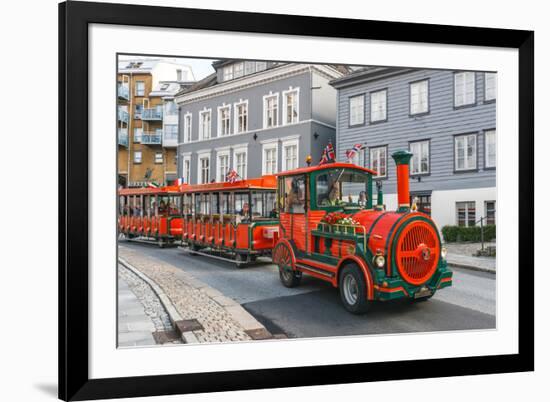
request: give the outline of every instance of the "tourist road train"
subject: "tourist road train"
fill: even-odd
[[[409,184],[409,162],[412,155],[409,151],[397,151],[392,156],[397,166],[397,194],[398,206],[395,211],[386,211],[381,186],[376,185],[376,195],[373,187],[377,172],[354,164],[337,162],[289,170],[276,175],[230,182],[119,190],[119,233],[129,239],[148,239],[163,247],[173,244],[187,249],[192,253],[235,262],[238,267],[250,265],[260,256],[270,257],[278,267],[281,283],[288,288],[298,286],[304,273],[328,282],[339,289],[342,303],[352,313],[364,313],[373,302],[404,298],[414,301],[428,300],[438,290],[452,285],[452,272],[448,269],[439,232],[431,217],[419,211],[410,203]]]

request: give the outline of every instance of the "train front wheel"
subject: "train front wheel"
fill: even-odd
[[[349,264],[343,268],[341,273],[339,276],[339,287],[341,300],[346,310],[354,314],[362,314],[368,311],[370,304],[367,298],[365,278],[359,267],[355,264]]]
[[[273,251],[273,260],[278,266],[280,279],[283,285],[288,288],[291,288],[299,285],[302,277],[302,273],[293,269],[292,256],[292,252],[286,244],[280,242]]]

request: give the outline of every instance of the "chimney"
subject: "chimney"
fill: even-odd
[[[411,152],[402,150],[396,152],[391,155],[396,164],[397,176],[398,209],[396,209],[400,212],[405,212],[410,210],[409,176],[409,164],[410,160],[413,155]]]

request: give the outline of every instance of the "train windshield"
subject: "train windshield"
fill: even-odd
[[[338,206],[345,207],[349,206],[354,207],[366,207],[370,193],[370,177],[368,173],[362,171],[349,169],[331,169],[318,175],[316,181],[316,199],[318,207],[329,207]]]

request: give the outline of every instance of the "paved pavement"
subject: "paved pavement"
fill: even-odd
[[[156,344],[152,334],[155,330],[153,322],[145,312],[144,307],[130,288],[126,279],[119,275],[118,286],[118,347],[143,346],[147,346]]]
[[[495,310],[496,282],[494,274],[464,270],[456,267],[453,287],[441,290],[430,301],[418,303],[402,301],[375,304],[369,313],[363,316],[356,316],[346,312],[340,302],[338,292],[327,283],[305,275],[301,286],[291,289],[285,288],[279,281],[276,265],[266,262],[239,269],[234,264],[199,256],[194,256],[176,248],[160,250],[155,246],[132,243],[122,243],[128,248],[169,263],[201,280],[242,305],[273,334],[283,333],[290,337],[307,337],[428,331],[479,329],[496,328]]]
[[[456,266],[490,272],[496,272],[496,258],[490,257],[477,257],[473,255],[478,249],[481,249],[481,243],[448,243],[444,245],[448,249],[447,258],[448,263]],[[497,244],[493,242],[485,243],[486,247],[489,245],[494,246]]]

